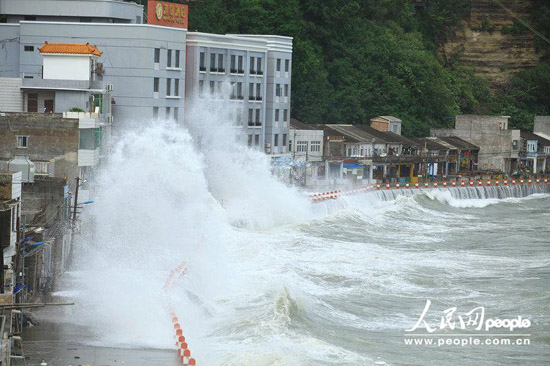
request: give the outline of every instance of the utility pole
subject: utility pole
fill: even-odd
[[[73,219],[73,225],[76,221],[77,207],[78,199],[78,195],[80,183],[80,178],[78,177],[75,178],[76,182],[75,198],[74,202]]]

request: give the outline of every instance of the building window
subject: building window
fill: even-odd
[[[307,150],[307,141],[298,141],[297,143],[296,152],[306,152]]]
[[[159,78],[154,78],[154,93],[158,93],[159,91]]]
[[[286,84],[284,86],[284,96],[287,97],[289,96],[289,86],[290,85]]]
[[[258,83],[256,85],[256,100],[260,101],[262,100],[261,85],[262,84]]]
[[[19,148],[28,148],[28,136],[16,136],[16,147]]]
[[[513,140],[513,145],[512,143],[513,150],[518,150],[518,140]]]
[[[230,73],[235,73],[237,72],[236,63],[236,57],[235,55],[231,55],[230,58]]]
[[[288,60],[285,60],[285,71],[287,74],[290,70],[289,71],[290,67],[290,60],[286,59]]]
[[[215,72],[217,71],[216,64],[216,54],[212,53],[210,56],[210,70],[211,72]]]
[[[27,52],[33,52],[34,50],[34,46],[24,46],[24,51]]]
[[[242,82],[238,82],[237,85],[237,97],[239,100],[243,100],[244,99],[243,92],[243,84]]]
[[[254,110],[253,109],[249,109],[248,112],[248,126],[254,126],[254,122],[253,118],[254,114]]]
[[[255,135],[255,146],[259,146],[259,140],[260,136],[259,135]]]
[[[175,66],[176,68],[180,68],[180,50],[176,50],[175,53]]]
[[[25,16],[24,19],[26,21],[36,21],[36,16]]]
[[[244,56],[238,56],[238,73],[240,74],[244,74],[243,62]]]
[[[263,75],[262,66],[262,58],[258,57],[257,60],[257,74],[259,75]]]
[[[231,82],[230,84],[231,86],[231,90],[230,99],[236,99],[236,93],[235,95],[236,90],[234,89],[236,89],[235,84],[236,84],[235,82]]]
[[[287,134],[283,134],[282,142],[282,146],[285,147],[287,143]]]
[[[274,147],[279,146],[279,136],[280,135],[276,134],[274,136]]]
[[[252,145],[252,140],[253,136],[252,135],[248,135],[248,147],[251,147]]]
[[[256,115],[256,120],[255,125],[257,126],[261,126],[262,122],[261,124],[261,111],[260,109],[256,109],[255,113]]]
[[[154,62],[155,64],[159,64],[160,62],[160,50],[159,48],[155,48],[154,51]]]
[[[90,17],[80,17],[80,22],[83,23],[90,23],[92,22],[92,18]]]
[[[254,93],[254,85],[253,83],[249,83],[249,100],[255,100]]]
[[[218,67],[217,71],[220,72],[225,72],[224,63],[224,56],[223,54],[219,54],[218,57]]]
[[[254,75],[255,73],[256,75],[255,66],[255,59],[254,57],[250,57],[250,74]]]
[[[175,107],[174,110],[174,120],[178,121],[176,120],[178,120],[179,112],[179,108]]]
[[[212,95],[216,94],[215,93],[215,81],[210,81],[209,84],[209,93]]]
[[[204,96],[204,82],[203,80],[199,80],[199,98],[203,98]]]
[[[206,71],[205,60],[205,52],[200,52],[199,61],[200,71]]]
[[[175,79],[174,82],[174,94],[175,96],[179,96],[179,79]]]
[[[170,107],[166,107],[166,118],[167,120],[171,118],[171,109]]]
[[[292,140],[289,140],[288,151],[291,152],[292,152]]]
[[[310,151],[313,152],[320,152],[320,146],[321,142],[319,141],[312,141]]]
[[[279,120],[279,116],[280,112],[279,114],[279,109],[275,109],[275,121],[278,122]]]
[[[172,66],[172,50],[167,50],[167,68],[171,68]]]
[[[223,83],[222,81],[218,81],[217,84],[217,92],[220,96],[222,95]]]
[[[171,96],[171,79],[166,79],[166,96]]]
[[[284,122],[288,121],[288,109],[284,109],[283,112],[283,121],[286,121]]]
[[[281,59],[277,59],[276,64],[276,71],[279,72],[281,71]]]
[[[281,88],[280,84],[276,84],[276,96],[279,97],[281,96]]]
[[[153,117],[156,119],[158,119],[159,111],[159,107],[153,107]]]

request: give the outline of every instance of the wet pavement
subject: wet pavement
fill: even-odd
[[[25,360],[19,360],[13,363],[14,365],[37,366],[44,360],[50,366],[76,366],[80,365],[107,366],[129,365],[134,366],[178,366],[177,354],[175,350],[133,349],[98,347],[74,342],[73,339],[83,339],[86,329],[70,325],[47,322],[41,322],[39,326],[26,328],[23,333],[23,348]]]

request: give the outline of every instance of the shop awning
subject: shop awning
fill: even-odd
[[[359,164],[351,163],[345,163],[347,164],[343,164],[344,169],[345,168],[352,169],[361,169],[365,166]]]

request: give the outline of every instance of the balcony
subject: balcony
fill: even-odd
[[[85,80],[64,80],[42,79],[22,79],[22,89],[50,90],[81,90],[85,91],[92,90],[105,90],[103,81]]]

